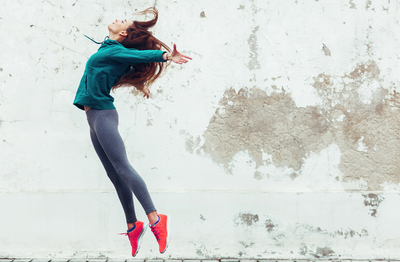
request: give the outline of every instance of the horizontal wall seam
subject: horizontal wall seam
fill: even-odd
[[[150,193],[164,193],[168,194],[173,193],[179,194],[198,193],[226,194],[238,193],[241,194],[256,194],[279,193],[288,193],[299,194],[314,193],[329,194],[327,193],[336,194],[352,194],[356,193],[363,194],[400,194],[400,191],[337,191],[283,191],[275,190],[277,191],[249,190],[149,190]],[[115,193],[115,190],[109,189],[111,190],[4,190],[0,189],[0,194],[6,194],[29,193],[56,194],[57,193],[61,194],[70,193]]]

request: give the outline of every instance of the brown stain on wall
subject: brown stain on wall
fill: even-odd
[[[235,154],[242,151],[247,151],[255,161],[257,167],[269,164],[261,158],[263,152],[270,154],[274,165],[280,167],[290,167],[297,171],[301,169],[303,160],[310,152],[317,153],[324,148],[333,143],[338,145],[342,154],[339,168],[343,174],[343,182],[363,180],[367,182],[369,190],[379,190],[382,182],[400,183],[399,173],[400,169],[398,98],[397,92],[390,94],[387,89],[383,89],[379,69],[374,61],[358,65],[349,73],[342,76],[332,76],[321,74],[313,78],[312,85],[323,101],[323,106],[310,106],[301,108],[297,107],[290,94],[283,90],[279,92],[273,92],[269,95],[264,91],[257,88],[243,88],[236,92],[233,88],[227,89],[219,103],[220,107],[210,120],[209,125],[204,134],[205,142],[201,149],[216,162],[222,164],[227,171],[231,172],[229,164]],[[380,85],[369,103],[364,103],[360,95],[365,87],[374,84]],[[366,148],[366,152],[357,150],[361,141]],[[258,173],[253,177],[260,180],[263,176]],[[343,122],[336,120],[344,114]]]
[[[357,9],[354,3],[353,4],[353,0],[350,0],[349,2],[351,10],[352,9]]]
[[[366,3],[366,8],[365,6],[366,10],[370,9],[372,2],[369,0],[367,0]]]
[[[218,109],[212,118],[204,135],[206,141],[203,147],[204,152],[212,156],[215,162],[222,163],[228,171],[229,163],[237,152],[248,150],[258,166],[263,165],[262,155],[263,151],[273,155],[273,163],[278,166],[289,166],[299,171],[303,159],[309,151],[324,148],[323,138],[327,135],[329,124],[316,107],[297,108],[291,96],[284,91],[280,93],[273,93],[269,96],[263,91],[256,88],[249,89],[242,89],[237,92],[233,89],[228,89],[219,104],[225,109],[221,114]]]
[[[328,247],[323,247],[325,248],[318,247],[315,254],[313,255],[318,258],[321,257],[325,257],[333,254],[334,253],[335,253],[332,249]]]
[[[376,194],[370,193],[368,194],[363,194],[364,199],[365,197],[364,204],[365,206],[370,208],[371,213],[370,214],[371,216],[376,217],[377,211],[378,208],[380,203],[384,200],[384,197],[381,196]]]
[[[383,88],[379,69],[374,61],[370,61],[364,64],[359,64],[350,73],[340,77],[333,77],[321,75],[315,79],[314,86],[327,107],[327,118],[333,119],[335,115],[341,114],[345,115],[343,122],[335,122],[336,128],[331,130],[335,136],[333,142],[339,145],[342,155],[339,167],[343,174],[343,181],[347,182],[362,179],[367,182],[369,190],[380,190],[380,183],[387,182],[400,183],[399,171],[400,165],[399,137],[398,96],[396,92],[389,94],[388,90]],[[369,104],[363,103],[360,94],[364,86],[372,85],[376,83],[380,86],[373,96]],[[367,148],[366,152],[358,151],[360,139]],[[324,81],[317,81],[322,77]]]
[[[271,219],[267,219],[265,222],[265,226],[268,232],[270,232],[274,230],[274,229],[277,225],[275,223],[274,225]]]
[[[239,241],[239,242],[244,248],[248,248],[253,246],[255,243],[254,242],[246,243],[242,241]]]
[[[261,67],[258,61],[258,46],[257,31],[259,30],[259,26],[256,26],[249,37],[247,41],[250,49],[250,54],[249,58],[250,58],[248,65],[248,68],[251,70],[260,69]]]
[[[255,215],[250,213],[239,213],[239,214],[234,220],[236,225],[243,224],[241,225],[251,226],[259,221],[259,217],[256,213]]]
[[[325,56],[331,56],[331,52],[328,47],[324,44],[323,43],[322,51],[324,52]]]
[[[360,238],[369,236],[368,230],[364,229],[359,230],[361,231],[356,231],[352,229],[346,228],[348,229],[342,229],[334,231],[329,231],[325,229],[322,229],[319,227],[316,228],[309,225],[300,224],[296,229],[297,232],[302,233],[304,234],[304,230],[306,230],[308,235],[309,234],[317,234],[329,236],[332,238],[341,238],[345,239],[352,238]]]

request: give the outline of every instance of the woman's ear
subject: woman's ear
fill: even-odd
[[[122,31],[118,34],[121,36],[126,37],[128,35],[126,31]]]

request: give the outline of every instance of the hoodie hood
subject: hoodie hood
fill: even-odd
[[[115,40],[107,39],[106,40],[102,42],[100,48],[98,50],[112,46],[119,46],[124,47],[121,43]]]

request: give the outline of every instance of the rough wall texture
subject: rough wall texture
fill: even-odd
[[[287,1],[236,0],[228,1],[175,1],[171,0],[141,1],[22,0],[12,1],[0,0],[0,175],[0,257],[95,257],[128,258],[130,253],[128,240],[115,234],[125,230],[123,213],[115,193],[91,145],[84,113],[71,105],[87,59],[98,47],[83,37],[84,33],[100,41],[107,34],[106,25],[117,18],[131,18],[134,11],[156,6],[160,12],[159,22],[152,32],[167,44],[177,43],[178,49],[195,59],[185,66],[171,65],[166,75],[153,85],[151,99],[144,100],[129,94],[128,89],[113,93],[120,116],[120,131],[126,145],[130,161],[146,181],[159,211],[172,215],[172,243],[166,254],[159,255],[152,234],[146,233],[138,258],[169,258],[214,259],[222,257],[298,259],[400,259],[400,224],[399,97],[400,45],[399,2],[391,0]],[[139,204],[135,207],[140,220],[146,219]]]
[[[399,171],[399,144],[398,93],[389,94],[388,90],[383,88],[384,80],[379,78],[380,70],[374,62],[370,61],[364,64],[357,65],[354,70],[344,76],[334,77],[323,74],[313,77],[313,85],[324,103],[320,106],[297,107],[290,94],[283,89],[279,90],[274,85],[275,90],[269,95],[264,91],[257,88],[242,88],[237,92],[232,88],[225,91],[224,96],[219,103],[220,107],[212,118],[204,135],[205,141],[202,149],[213,158],[215,162],[223,164],[226,169],[230,171],[229,163],[238,152],[247,151],[256,162],[256,169],[261,166],[273,164],[279,167],[289,167],[295,171],[289,175],[293,178],[297,177],[301,171],[303,159],[311,152],[317,153],[334,142],[342,152],[339,169],[343,174],[343,182],[361,179],[366,182],[369,190],[379,190],[384,182],[398,184],[400,180]],[[369,102],[364,104],[359,93],[363,85],[378,85],[377,90],[372,94]],[[273,156],[269,161],[263,159],[263,151]],[[259,171],[255,171],[254,178],[259,179],[261,175]]]

